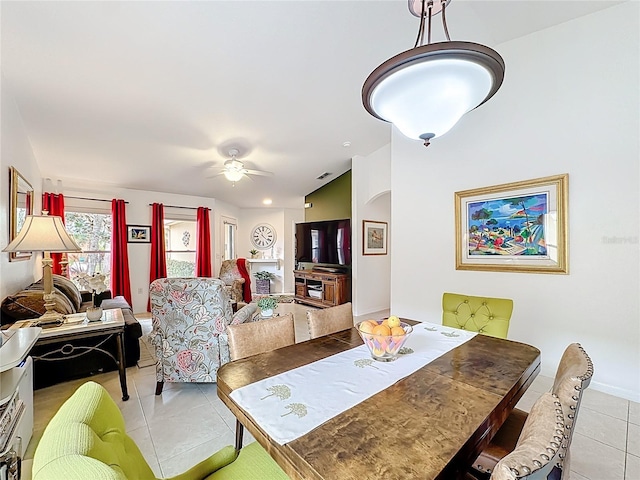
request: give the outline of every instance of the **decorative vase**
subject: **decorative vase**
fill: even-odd
[[[272,317],[273,315],[273,309],[261,309],[261,316],[264,317]]]
[[[102,307],[88,307],[86,311],[86,316],[88,321],[97,321],[101,319],[103,314],[103,312]]]

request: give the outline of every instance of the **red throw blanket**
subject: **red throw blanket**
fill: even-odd
[[[246,259],[242,258],[237,258],[237,266],[240,274],[244,279],[245,281],[243,285],[243,297],[245,303],[250,303],[252,299],[251,290],[251,281],[250,276],[246,267]]]

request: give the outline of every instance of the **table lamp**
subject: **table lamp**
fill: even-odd
[[[62,320],[62,314],[54,310],[55,304],[52,271],[52,261],[50,253],[75,252],[81,252],[81,248],[77,244],[68,234],[60,216],[49,216],[45,210],[42,216],[28,215],[20,231],[14,240],[10,242],[8,246],[1,251],[6,252],[43,252],[42,263],[43,267],[45,314],[40,317],[40,322],[50,322]]]

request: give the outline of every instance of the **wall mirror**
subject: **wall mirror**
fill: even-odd
[[[10,167],[10,241],[14,239],[24,224],[27,215],[33,215],[34,195],[34,191],[31,185],[14,167]],[[31,258],[32,252],[10,252],[10,261],[14,261],[27,260]]]

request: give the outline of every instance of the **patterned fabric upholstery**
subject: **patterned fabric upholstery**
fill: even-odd
[[[443,317],[442,321],[443,325],[479,333],[500,338],[507,338],[510,320],[513,308],[513,301],[509,299],[481,297],[450,293],[444,293],[442,299]]]
[[[220,271],[219,278],[225,283],[228,294],[233,301],[239,302],[243,302],[243,285],[245,281],[239,271],[237,264],[237,260],[223,260]]]
[[[243,323],[249,320],[258,308],[255,304],[246,305],[233,316],[229,297],[221,280],[214,278],[162,278],[151,282],[150,293],[152,313],[152,325],[151,342],[155,346],[156,356],[159,360],[156,366],[157,383],[170,382],[215,382],[217,370],[221,365],[230,361],[227,342],[220,342],[220,335],[225,334],[227,325]]]

